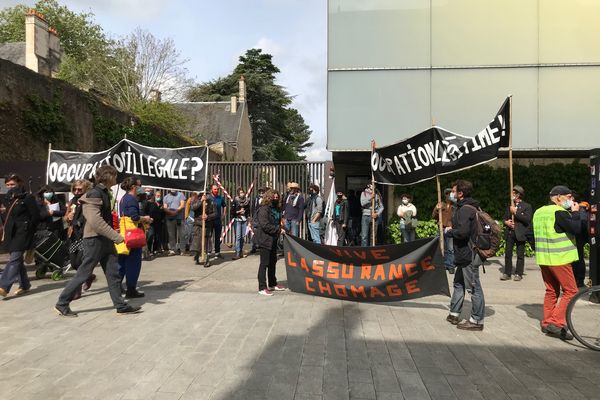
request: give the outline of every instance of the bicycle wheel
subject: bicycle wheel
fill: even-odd
[[[594,286],[582,290],[572,299],[567,309],[567,323],[570,331],[577,340],[585,346],[593,350],[600,351],[600,304],[597,303],[600,298],[600,286]]]

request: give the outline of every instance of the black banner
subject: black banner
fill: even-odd
[[[474,137],[465,136],[450,132],[438,127],[433,127],[410,138],[392,145],[374,149],[371,156],[371,167],[374,173],[375,182],[394,185],[406,185],[413,184],[433,178],[437,175],[443,175],[490,161],[496,158],[500,148],[509,146],[509,132],[508,127],[510,115],[510,98],[507,98],[492,122]]]
[[[286,235],[284,239],[284,254],[289,288],[295,292],[346,300],[368,302],[384,302],[404,300],[439,294],[449,295],[446,275],[439,249],[439,238],[429,238],[399,245],[389,245],[370,247],[340,247],[320,245],[291,236]]]
[[[177,148],[156,148],[144,146],[125,139],[108,150],[96,153],[88,153],[51,150],[49,154],[46,176],[46,182],[57,191],[65,192],[70,190],[70,183],[77,179],[83,179],[92,180],[98,167],[104,165],[111,165],[117,168],[119,181],[129,176],[141,177],[143,185],[162,188],[204,192],[207,172],[208,148],[204,146],[200,146]]]

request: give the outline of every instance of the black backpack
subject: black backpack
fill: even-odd
[[[473,246],[473,250],[477,251],[483,261],[495,255],[499,247],[501,238],[501,229],[497,222],[487,213],[480,208],[477,208],[471,205],[465,205],[475,210],[475,230],[471,237],[471,242]]]

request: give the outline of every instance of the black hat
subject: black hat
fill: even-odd
[[[526,195],[525,194],[525,192],[522,186],[518,185],[515,185],[512,190],[518,193],[522,196]]]
[[[572,194],[572,191],[567,187],[562,185],[558,185],[558,186],[553,187],[549,194],[551,196],[561,195],[565,195]]]

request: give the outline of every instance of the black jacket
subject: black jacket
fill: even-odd
[[[516,240],[522,242],[526,242],[527,238],[533,235],[532,218],[533,214],[531,204],[521,201],[516,205],[517,211],[514,216],[515,226],[514,232]],[[512,215],[510,211],[510,207],[508,207],[504,215],[503,221],[511,219]],[[505,234],[507,235],[512,233],[510,228],[506,226]]]
[[[254,242],[257,247],[271,249],[276,245],[280,230],[280,226],[276,222],[270,205],[261,205],[258,209],[255,223],[254,234]]]
[[[336,202],[334,205],[334,221],[342,224],[343,225],[348,225],[349,215],[349,205],[348,200],[344,199],[340,200],[336,200]],[[340,206],[340,210],[339,215],[335,215],[335,211],[338,205]]]
[[[38,229],[43,230],[48,230],[53,232],[57,234],[61,239],[65,239],[64,230],[63,218],[66,213],[66,208],[65,204],[58,200],[55,195],[51,200],[51,204],[58,204],[59,210],[55,211],[51,216],[44,199],[45,198],[38,199],[40,218]],[[55,217],[57,220],[55,221]]]
[[[455,264],[460,267],[465,266],[471,263],[473,259],[473,254],[471,248],[470,241],[475,231],[475,216],[476,210],[471,207],[464,207],[468,205],[478,208],[480,203],[469,197],[458,201],[457,206],[452,218],[452,228],[448,233],[453,239]]]
[[[6,203],[6,210],[4,236],[3,247],[7,252],[25,251],[33,247],[33,237],[40,219],[38,204],[34,196],[22,191]]]
[[[162,202],[157,202],[154,200],[145,202],[143,211],[144,215],[148,215],[153,219],[152,226],[160,226],[163,222],[165,217],[165,213]]]
[[[243,207],[238,197],[235,197],[232,203],[231,202],[230,215],[231,219],[233,219],[237,217],[243,216],[247,219],[250,215],[251,201],[249,200],[245,206],[246,207]],[[242,209],[240,208],[244,208],[244,213],[237,213]]]
[[[212,196],[206,196],[206,201],[205,212],[207,216],[205,223],[205,228],[208,224],[212,224],[218,219],[218,215],[213,198]],[[202,225],[202,214],[203,209],[201,197],[200,197],[192,202],[190,208],[194,213],[194,225],[198,226]]]

